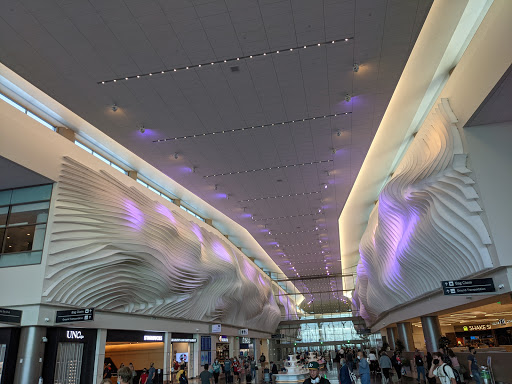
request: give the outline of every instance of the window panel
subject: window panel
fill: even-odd
[[[27,265],[40,264],[42,256],[42,251],[36,251],[34,252],[29,252],[6,254],[2,254],[0,257],[0,267],[7,267]]]
[[[24,252],[34,250],[41,250],[43,245],[46,226],[46,224],[37,224],[39,225],[34,225],[10,227],[7,228],[3,253]]]
[[[9,226],[16,225],[23,225],[39,223],[46,223],[47,221],[49,209],[49,202],[42,202],[40,203],[36,203],[14,206],[11,208],[11,212],[9,216],[8,224]]]
[[[37,121],[41,124],[49,128],[54,131],[55,131],[55,127],[53,126],[49,123],[38,116],[27,110],[27,115]]]
[[[5,191],[0,191],[0,206],[9,205],[11,200],[12,190],[3,190]]]
[[[1,94],[0,95],[0,99],[6,102],[12,106],[16,108],[24,113],[26,112],[26,109],[12,100],[5,96]]]
[[[17,189],[13,190],[11,204],[18,204],[28,202],[40,201],[45,200],[50,200],[51,196],[52,185],[47,185],[25,188]]]
[[[5,207],[0,207],[0,228],[4,228],[6,225],[8,214],[9,207],[7,206]]]

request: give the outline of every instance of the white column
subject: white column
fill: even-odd
[[[230,358],[236,356],[234,355],[235,347],[236,337],[234,336],[228,336],[229,344],[229,356]]]
[[[94,373],[95,383],[99,383],[103,378],[103,374],[105,355],[106,340],[107,334],[107,329],[98,329],[97,332],[95,356]]]
[[[199,375],[199,367],[201,348],[198,344],[200,341],[200,335],[194,332],[194,338],[198,341],[195,343],[188,343],[188,353],[189,359],[188,366],[189,364],[188,375],[190,378],[195,377]]]
[[[211,337],[211,347],[212,359],[211,363],[213,363],[215,361],[216,357],[216,346],[218,339],[219,341],[219,337],[218,335],[214,335],[212,336]]]
[[[171,340],[172,334],[169,332],[165,332],[164,339],[164,354],[163,377],[163,382],[166,383],[170,382],[171,378],[172,349],[172,345]]]

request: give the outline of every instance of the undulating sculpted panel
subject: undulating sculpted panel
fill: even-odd
[[[155,316],[219,322],[273,332],[279,323],[282,309],[287,313],[295,313],[294,305],[284,294],[277,304],[269,278],[255,267],[241,252],[221,236],[187,219],[188,215],[169,202],[171,208],[146,196],[135,188],[127,186],[107,172],[97,172],[71,159],[65,159],[58,185],[44,289],[44,296],[48,302]]]
[[[371,325],[382,312],[439,288],[442,280],[459,279],[493,266],[487,246],[491,241],[487,230],[480,216],[481,208],[477,201],[478,196],[473,186],[474,182],[468,175],[470,171],[466,166],[466,158],[459,133],[455,124],[457,120],[450,107],[447,99],[443,99],[431,112],[414,139],[393,175],[380,194],[378,202],[372,211],[360,244],[360,262],[357,268],[357,279],[354,305]]]

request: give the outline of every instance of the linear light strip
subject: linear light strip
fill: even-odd
[[[276,126],[277,127],[287,124],[293,124],[291,123],[310,121],[318,119],[322,119],[341,116],[352,114],[351,110],[350,112],[345,112],[333,114],[311,117],[281,122],[270,123],[261,125],[249,126],[241,128],[211,132],[207,132],[201,133],[185,136],[183,136],[153,140],[154,143],[172,141],[177,140],[181,140],[189,138],[194,138],[226,133],[239,132],[247,130],[251,130],[272,127]]]
[[[353,39],[353,37],[348,37],[350,38],[339,39],[322,42],[278,50],[268,51],[267,52],[233,58],[202,63],[203,64],[197,64],[158,71],[138,74],[126,77],[122,77],[118,78],[105,80],[96,83],[99,84],[115,83],[119,81],[126,81],[132,79],[139,79],[145,77],[170,73],[197,68],[207,67],[212,65],[238,61],[263,56],[278,54],[281,52],[291,51],[323,46],[341,42],[346,42]]]
[[[240,202],[247,202],[264,200],[271,199],[283,198],[290,197],[303,196],[321,193],[321,191],[316,191],[312,192],[298,193],[292,194],[288,194],[276,196],[271,196],[258,198],[243,200],[237,201]]]
[[[250,173],[255,172],[271,170],[292,167],[294,167],[310,165],[320,164],[332,162],[334,160],[331,159],[327,160],[323,160],[304,163],[302,163],[272,167],[256,169],[241,171],[237,171],[225,173],[216,174],[203,176],[204,178],[213,177],[224,176],[236,174]]]
[[[302,217],[319,215],[322,213],[318,212],[318,213],[314,212],[316,213],[301,214],[297,215],[285,216],[268,218],[256,219],[253,218],[253,221],[263,221],[274,220],[291,218]]]

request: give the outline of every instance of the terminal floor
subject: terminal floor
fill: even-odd
[[[338,369],[334,369],[326,372],[327,379],[333,384],[339,384],[338,379]],[[404,384],[412,384],[417,383],[417,380],[414,378],[403,376],[401,383]],[[381,384],[382,382],[381,376],[380,374],[376,376],[372,375],[371,378],[371,384]],[[252,384],[266,384],[266,382],[261,378],[261,374],[256,374],[256,380],[252,380]],[[201,384],[200,379],[198,378],[189,379],[189,384]],[[248,384],[245,379],[245,375],[241,375],[243,376],[239,384]],[[226,384],[224,377],[219,377],[219,384]],[[474,383],[474,381],[466,381],[466,384]],[[238,384],[235,380],[232,384]],[[421,384],[425,384],[426,383],[422,380]],[[392,384],[392,382],[388,383]]]

